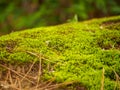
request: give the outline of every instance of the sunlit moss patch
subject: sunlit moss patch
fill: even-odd
[[[83,22],[74,22],[56,26],[44,27],[21,31],[19,32],[15,32],[8,35],[2,36],[0,38],[0,62],[4,61],[4,63],[12,63],[12,65],[19,65],[22,63],[29,63],[34,62],[39,63],[41,59],[42,73],[42,80],[48,80],[54,78],[55,78],[54,83],[61,83],[66,82],[77,81],[77,83],[73,84],[64,87],[60,87],[62,88],[61,90],[95,90],[100,90],[102,86],[103,83],[104,85],[104,90],[115,90],[113,89],[119,90],[120,88],[120,82],[119,78],[120,74],[120,21],[120,16],[115,17],[99,19],[96,19]],[[100,82],[105,81],[102,83]],[[105,70],[105,72],[102,71]]]

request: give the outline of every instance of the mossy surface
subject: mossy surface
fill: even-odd
[[[115,71],[120,77],[120,16],[115,16],[117,17],[104,18],[100,19],[96,19],[88,21],[75,23],[69,23],[61,25],[48,27],[36,28],[19,32],[16,32],[3,36],[0,37],[0,62],[19,64],[21,63],[37,61],[39,59],[27,52],[30,52],[40,54],[47,60],[43,60],[42,66],[43,70],[43,74],[44,72],[43,78],[46,80],[55,77],[56,81],[57,82],[72,81],[76,81],[83,85],[88,89],[86,90],[100,90],[101,86],[102,76],[102,71],[104,67],[105,71],[104,76],[105,74],[104,83],[104,90],[115,90],[113,89],[119,90],[120,88],[120,82],[116,82],[116,76]]]

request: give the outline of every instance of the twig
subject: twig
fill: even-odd
[[[14,89],[12,90],[21,90],[13,85],[10,85],[8,86]]]
[[[18,81],[18,85],[20,86],[17,86],[21,89],[19,90],[22,90],[22,87],[21,83],[20,78],[16,78]]]
[[[31,79],[36,80],[36,77],[30,76],[31,75],[27,75],[26,77]],[[23,73],[19,73],[24,76],[26,75]]]
[[[102,73],[102,77],[101,84],[101,90],[104,90],[104,75],[105,71],[103,67]]]
[[[17,78],[14,83],[15,87],[17,84],[17,80],[18,82]]]
[[[14,70],[9,68],[4,65],[0,64],[0,66],[7,69],[11,71],[17,75],[23,78],[23,76],[18,73]],[[36,84],[34,82],[26,78],[25,79],[33,84]]]
[[[27,75],[28,75],[35,63],[35,60],[30,67],[30,69],[28,71],[21,80],[21,83]]]
[[[9,77],[8,73],[9,75],[9,69],[8,72],[6,76],[5,83],[6,83]]]
[[[43,57],[42,56],[41,54],[28,51],[25,51],[28,53],[35,56],[39,59],[39,66],[38,75],[36,88],[36,90],[39,85],[40,79],[42,72],[42,59],[47,60]]]
[[[38,84],[39,84],[42,72],[42,61],[41,56],[38,56],[39,60],[39,67],[38,76],[36,88],[37,90]]]
[[[10,70],[8,71],[9,75],[9,80],[11,84],[13,84],[13,80],[12,79]]]
[[[115,73],[116,79],[116,83],[114,89],[115,90],[116,90],[117,83],[119,86],[120,89],[120,85],[119,83],[120,77],[119,76],[113,68],[113,72]]]
[[[10,84],[0,81],[1,85],[2,88],[6,90],[7,88],[7,90],[11,88],[13,89],[11,90],[21,90],[19,88],[15,87],[15,85]]]
[[[53,63],[53,61],[50,61],[50,60],[46,58],[42,55],[38,53],[29,51],[27,51],[25,52],[31,55],[38,57],[37,58],[41,57],[42,60],[46,60]]]
[[[40,90],[44,90],[47,89],[47,87],[49,87],[55,79],[55,78],[53,78],[44,83],[44,84],[42,84],[42,86],[40,85],[38,87],[42,87],[42,88],[40,88]],[[48,83],[48,84],[47,84]],[[44,86],[44,87],[43,87]]]
[[[113,70],[117,79],[120,80],[120,78],[118,74],[117,74],[115,70]]]
[[[64,82],[62,83],[49,86],[48,89],[50,90],[61,87],[62,86],[69,85],[75,83],[77,81],[72,81],[70,82]]]

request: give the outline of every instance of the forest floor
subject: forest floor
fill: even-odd
[[[6,35],[0,37],[0,90],[120,90],[120,16],[115,16],[113,17],[105,18],[89,20],[90,21],[79,22],[67,23],[62,25],[46,27],[36,28],[16,32]]]

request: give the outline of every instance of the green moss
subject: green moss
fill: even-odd
[[[99,46],[103,49],[112,49],[113,48],[120,49],[120,31],[106,31],[108,30],[104,31],[103,32],[101,35],[100,34],[97,40]]]
[[[30,62],[35,60],[39,60],[34,56],[26,52],[29,52],[38,53],[43,55],[47,60],[44,60],[42,66],[44,69],[44,74],[43,78],[48,79],[54,77],[56,78],[56,82],[73,81],[77,81],[87,88],[89,90],[100,90],[101,86],[102,74],[102,70],[104,67],[105,71],[105,77],[104,90],[113,90],[115,86],[119,89],[120,87],[116,85],[116,77],[114,71],[119,75],[120,75],[120,24],[120,16],[116,16],[116,17],[97,19],[92,20],[78,23],[69,23],[57,26],[45,27],[32,29],[19,32],[16,32],[0,37],[0,60],[6,62],[14,63],[25,62]],[[47,68],[48,66],[49,64],[49,68]]]

